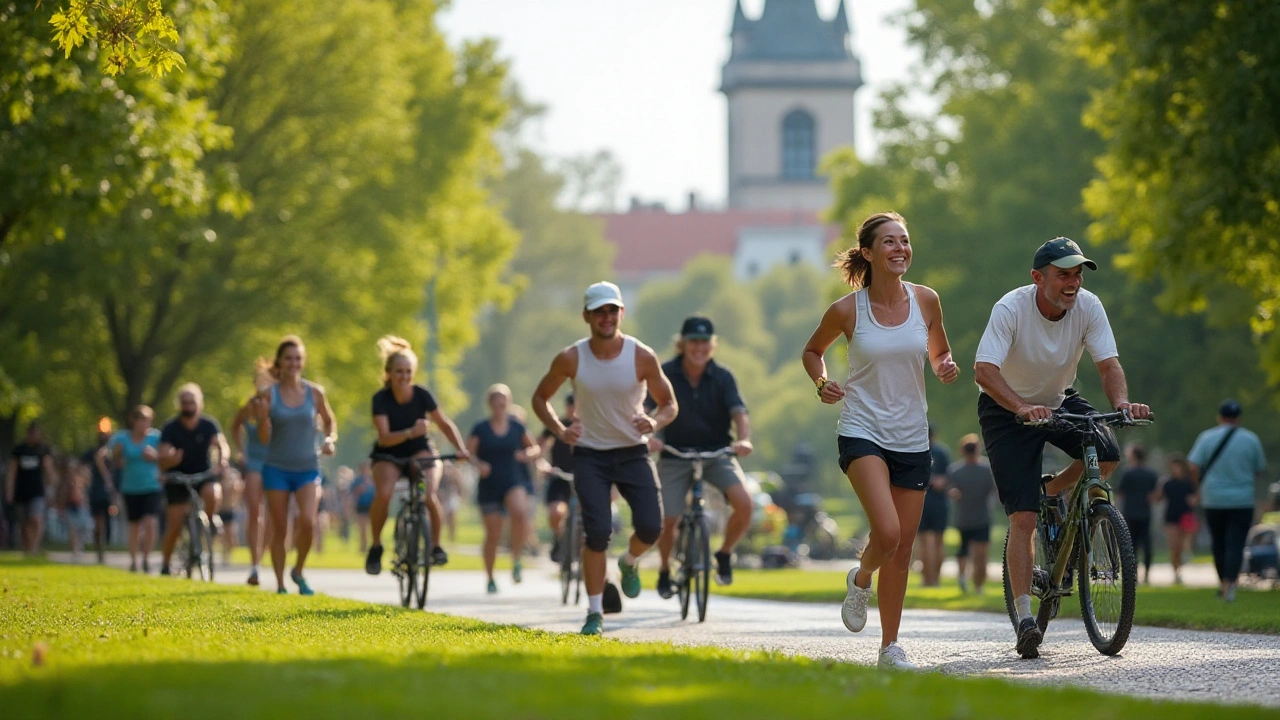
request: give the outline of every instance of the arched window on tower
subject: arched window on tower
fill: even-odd
[[[813,179],[815,172],[816,161],[815,144],[815,123],[812,115],[802,110],[796,109],[786,115],[782,125],[782,176],[786,179]]]

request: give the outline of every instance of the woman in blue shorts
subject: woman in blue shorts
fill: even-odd
[[[285,540],[288,529],[289,496],[293,495],[298,507],[294,528],[294,542],[297,552],[295,564],[289,575],[302,595],[314,594],[301,574],[314,537],[320,480],[319,454],[333,455],[336,440],[335,421],[322,387],[303,379],[302,374],[305,363],[305,347],[297,336],[286,336],[278,346],[271,369],[276,382],[258,403],[257,412],[258,436],[267,449],[261,478],[267,497],[271,528],[271,556],[279,594],[287,593],[283,577],[286,558]],[[322,421],[324,436],[318,455],[316,445],[316,417]]]

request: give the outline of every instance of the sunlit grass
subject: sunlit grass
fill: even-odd
[[[931,674],[883,673],[871,668],[764,653],[626,643],[528,630],[327,597],[278,596],[248,589],[138,576],[102,568],[46,565],[0,557],[0,705],[6,717],[181,718],[345,718],[377,716],[490,717],[758,718],[857,716],[929,718],[960,717],[960,708],[982,708],[983,718],[1024,718],[1029,707],[1041,718],[1193,718],[1205,716],[1265,717],[1264,709],[1164,704],[1073,690]]]

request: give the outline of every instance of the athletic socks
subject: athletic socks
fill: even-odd
[[[590,595],[588,597],[588,602],[589,612],[603,614],[603,592],[602,594]]]
[[[1016,597],[1014,602],[1016,611],[1020,620],[1032,617],[1031,608],[1031,595],[1021,595]]]
[[[624,555],[622,558],[622,562],[631,567],[635,567],[639,559],[634,556],[628,551]]]

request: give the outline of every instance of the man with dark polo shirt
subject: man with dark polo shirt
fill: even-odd
[[[685,320],[676,344],[677,356],[662,366],[663,372],[671,382],[681,411],[679,416],[649,443],[651,451],[660,452],[667,446],[686,452],[709,452],[731,446],[736,456],[747,456],[752,452],[748,413],[732,372],[712,359],[717,344],[711,319],[695,315]],[[751,524],[752,502],[744,486],[744,476],[736,457],[726,456],[704,465],[704,480],[723,492],[732,510],[721,549],[715,553],[717,584],[728,585],[732,583],[731,553]],[[674,594],[670,581],[669,560],[693,476],[692,462],[662,452],[658,464],[665,513],[662,534],[658,541],[661,563],[657,589],[664,600]],[[736,443],[730,436],[731,424],[737,437]]]

